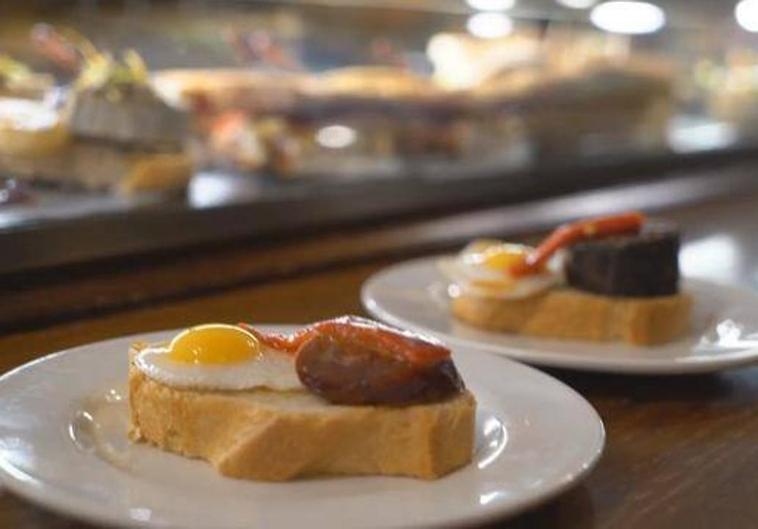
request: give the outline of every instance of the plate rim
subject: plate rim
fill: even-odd
[[[576,470],[557,479],[552,486],[541,493],[530,496],[518,504],[505,508],[495,503],[491,507],[483,506],[479,512],[447,517],[444,521],[423,524],[418,527],[470,526],[512,518],[528,510],[553,499],[582,482],[598,464],[604,453],[607,443],[607,432],[601,416],[592,404],[575,389],[558,379],[540,370],[505,357],[498,357],[498,361],[530,373],[530,375],[555,386],[586,411],[594,427],[593,438],[595,443],[584,464]],[[127,521],[117,512],[98,509],[92,500],[74,497],[59,485],[42,482],[0,457],[0,484],[9,491],[34,504],[68,518],[81,520],[92,523],[121,527],[179,527],[170,523],[166,524],[154,521],[143,522],[133,519]],[[79,353],[114,342],[142,338],[148,335],[177,332],[182,329],[168,329],[159,331],[118,336],[60,350],[29,361],[0,375],[0,387],[9,379],[44,363],[65,355]],[[275,330],[284,330],[299,326],[295,324],[260,324],[259,327]],[[482,351],[472,351],[482,356],[494,357]]]
[[[650,358],[631,360],[627,357],[616,359],[595,360],[587,357],[579,358],[572,356],[565,358],[557,358],[557,353],[548,351],[546,356],[534,356],[516,346],[510,346],[484,343],[467,338],[459,338],[449,334],[436,331],[392,314],[375,302],[369,291],[380,279],[408,266],[425,264],[455,254],[445,253],[411,259],[392,264],[381,269],[370,276],[362,283],[360,294],[362,306],[373,317],[392,325],[409,328],[435,336],[453,346],[470,348],[534,366],[564,369],[584,372],[633,375],[666,376],[676,375],[681,376],[710,373],[749,366],[758,364],[758,347],[751,347],[725,357],[707,356],[707,360],[680,362],[663,359]],[[739,296],[752,295],[758,300],[758,294],[751,289],[741,289],[735,286],[699,277],[682,277],[686,283],[704,285],[710,288],[714,287],[732,292]],[[481,332],[490,332],[482,329],[475,329]]]

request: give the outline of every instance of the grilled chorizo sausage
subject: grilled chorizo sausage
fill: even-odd
[[[345,340],[340,337],[316,332],[302,344],[296,354],[296,370],[301,381],[308,389],[335,404],[360,405],[395,405],[439,401],[463,390],[464,385],[450,357],[433,362],[418,363],[384,350],[383,343],[363,340]]]

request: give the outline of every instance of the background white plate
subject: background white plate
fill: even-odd
[[[662,346],[639,347],[618,343],[599,343],[527,337],[478,329],[457,321],[449,314],[448,282],[436,267],[439,256],[408,261],[388,268],[376,274],[364,284],[361,295],[364,306],[374,316],[389,323],[433,334],[452,345],[500,354],[532,364],[583,370],[643,374],[679,374],[708,372],[758,362],[758,295],[749,288],[740,289],[694,279],[685,279],[681,286],[695,297],[691,333],[679,340]]]
[[[313,479],[284,483],[248,482],[220,477],[208,464],[169,454],[145,445],[133,445],[126,439],[127,409],[124,386],[127,374],[127,345],[138,338],[153,341],[174,335],[174,331],[106,341],[61,352],[23,366],[0,377],[0,478],[13,491],[48,507],[86,519],[113,524],[158,527],[218,528],[257,527],[388,527],[471,523],[513,514],[557,494],[584,476],[600,455],[604,442],[604,428],[594,409],[578,394],[558,381],[531,368],[476,351],[455,351],[455,360],[467,384],[479,401],[476,451],[472,464],[442,479],[428,482],[405,478],[370,477]]]

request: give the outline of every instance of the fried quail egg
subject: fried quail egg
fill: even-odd
[[[293,355],[263,346],[255,336],[242,327],[223,324],[209,324],[198,326],[182,331],[169,342],[146,347],[137,354],[134,363],[147,377],[173,387],[221,390],[244,390],[256,388],[266,388],[274,390],[298,390],[303,388],[295,369]]]
[[[439,263],[439,268],[453,283],[449,293],[454,296],[464,292],[469,295],[505,299],[520,299],[538,294],[560,282],[561,276],[553,262],[541,272],[537,274],[515,277],[509,273],[511,267],[525,258],[533,249],[532,247],[489,239],[480,239],[470,243],[455,257],[442,259]]]

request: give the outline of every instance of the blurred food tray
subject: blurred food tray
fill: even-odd
[[[578,191],[625,184],[641,184],[672,179],[699,181],[696,194],[689,194],[678,190],[655,200],[677,202],[733,193],[758,184],[744,164],[758,161],[758,149],[734,146],[726,148],[683,153],[669,152],[643,158],[631,156],[549,163],[528,170],[443,174],[412,174],[390,178],[287,182],[261,176],[246,176],[217,172],[198,173],[185,197],[167,200],[156,197],[126,198],[49,190],[41,192],[34,206],[0,206],[0,237],[4,258],[0,262],[0,274],[92,261],[106,258],[179,249],[183,247],[243,239],[261,243],[350,225],[384,222],[406,215],[440,214],[479,207],[524,202]],[[645,208],[645,202],[634,207]]]

